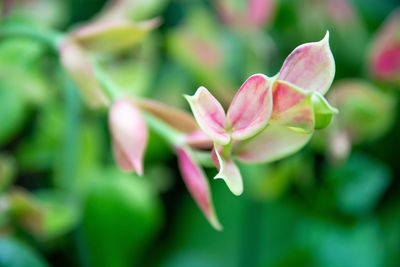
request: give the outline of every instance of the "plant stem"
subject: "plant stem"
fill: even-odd
[[[104,91],[106,95],[110,98],[111,102],[115,101],[117,99],[121,96],[121,92],[117,86],[102,69],[99,65],[94,63],[93,66],[95,74],[96,77],[101,87]]]
[[[166,141],[173,146],[181,146],[183,143],[183,134],[182,134],[151,114],[145,111],[144,116],[145,118],[147,123],[152,130],[158,134]]]
[[[210,168],[214,167],[214,163],[213,163],[211,158],[210,153],[209,151],[193,150],[193,154],[195,158],[201,166],[206,167],[210,167]]]

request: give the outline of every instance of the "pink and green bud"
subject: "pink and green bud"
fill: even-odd
[[[157,27],[159,23],[158,19],[149,20],[138,23],[122,19],[115,19],[113,20],[96,21],[80,28],[70,34],[82,47],[83,47],[89,51],[94,52],[113,52],[123,50],[133,46],[143,40],[151,30]]]
[[[209,222],[214,228],[218,230],[222,230],[222,227],[216,215],[213,204],[211,196],[209,184],[207,178],[202,170],[196,162],[189,148],[185,147],[177,147],[176,151],[178,159],[178,163],[183,180],[185,184],[192,196],[195,201]]]
[[[400,83],[400,9],[397,9],[392,13],[384,24],[379,30],[373,42],[373,43],[370,55],[370,69],[374,77],[382,80],[391,82]]]
[[[140,175],[143,173],[143,159],[148,137],[148,129],[144,118],[141,112],[134,104],[130,98],[121,98],[113,103],[109,112],[109,125],[114,153],[115,158],[120,168],[126,171],[134,171]]]
[[[82,95],[84,99],[93,108],[106,106],[109,104],[109,100],[101,88],[95,76],[94,70],[90,60],[80,46],[75,41],[69,38],[64,39],[59,48],[61,63],[70,77],[76,84],[79,88]]]

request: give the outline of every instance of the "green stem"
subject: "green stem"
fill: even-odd
[[[183,143],[183,134],[182,134],[151,114],[147,112],[144,112],[144,116],[149,127],[171,145],[174,146],[181,146]]]
[[[95,75],[101,87],[104,91],[106,95],[110,98],[111,102],[115,101],[117,99],[121,96],[121,92],[117,86],[101,68],[99,65],[94,63],[93,65],[94,69]]]
[[[57,51],[60,43],[63,37],[63,34],[53,31],[45,29],[36,28],[22,25],[5,25],[1,27],[0,34],[1,37],[23,37],[33,39],[43,43],[49,46],[52,50]]]
[[[195,158],[200,165],[204,167],[210,167],[210,168],[214,167],[214,163],[212,161],[211,156],[209,151],[192,150]]]

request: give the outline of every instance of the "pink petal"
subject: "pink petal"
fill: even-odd
[[[182,176],[183,180],[187,187],[193,198],[204,214],[209,222],[214,228],[218,230],[222,230],[222,227],[216,215],[213,204],[212,200],[208,181],[203,171],[194,160],[191,154],[190,149],[182,147],[177,147],[176,151],[178,158],[178,162],[179,166]]]
[[[215,142],[224,145],[228,144],[230,142],[230,138],[229,134],[225,130],[225,113],[221,105],[212,95],[206,88],[200,87],[196,92],[194,96],[185,96],[190,105],[195,118],[201,130]]]
[[[295,153],[303,147],[310,139],[313,133],[300,133],[292,130],[285,126],[270,123],[264,131],[251,140],[245,141],[232,152],[239,161],[247,163],[266,163],[281,159]]]
[[[243,183],[239,168],[236,165],[230,158],[226,158],[222,157],[221,152],[220,154],[219,148],[214,148],[211,156],[215,166],[219,170],[218,174],[213,179],[223,179],[232,193],[236,195],[241,195],[243,191]]]
[[[317,91],[324,95],[328,90],[333,80],[335,72],[335,66],[334,59],[329,46],[329,32],[325,36],[321,41],[312,43],[307,43],[299,46],[289,55],[285,61],[278,77],[278,80],[287,81],[304,90],[311,91]]]
[[[310,96],[306,92],[302,91],[289,83],[281,81],[276,81],[273,90],[273,109],[270,121],[278,124],[297,129],[298,131],[309,132],[313,131],[315,123],[314,122],[314,116],[313,107]]]
[[[238,91],[231,104],[227,114],[228,122],[232,128],[232,138],[236,140],[243,140],[254,135],[262,129],[268,122],[272,109],[272,95],[271,85],[272,81],[271,78],[261,74],[256,74],[248,78]]]
[[[213,141],[206,135],[200,130],[199,130],[185,136],[185,143],[194,148],[205,149],[211,149],[213,146]]]
[[[148,134],[148,129],[145,121],[139,109],[135,107],[135,106],[131,100],[127,98],[123,98],[114,102],[109,112],[109,126],[116,153],[115,153],[117,161],[122,169],[129,170],[129,163],[140,176],[143,171],[143,158],[145,149],[147,144]]]

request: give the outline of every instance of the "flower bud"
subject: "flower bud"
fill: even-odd
[[[144,118],[141,112],[133,103],[129,98],[121,98],[113,103],[109,112],[109,125],[114,153],[115,158],[120,168],[126,171],[134,171],[140,175],[143,173],[143,159],[148,137],[148,129]]]

